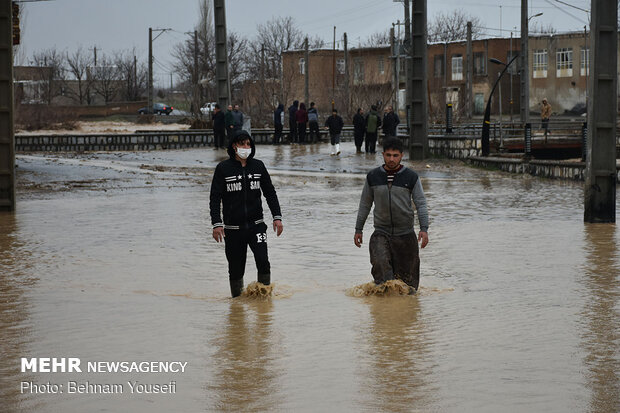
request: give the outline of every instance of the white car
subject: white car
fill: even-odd
[[[200,108],[201,113],[204,115],[208,115],[212,113],[215,106],[217,102],[208,102]]]

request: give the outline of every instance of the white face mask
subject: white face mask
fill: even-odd
[[[250,148],[242,148],[238,147],[236,150],[237,155],[242,159],[246,159],[250,156],[252,149]]]

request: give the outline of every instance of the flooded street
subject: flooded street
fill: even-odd
[[[282,206],[284,231],[281,237],[268,233],[274,295],[270,300],[230,299],[224,246],[212,240],[208,203],[210,181],[216,163],[228,156],[209,148],[135,153],[18,155],[18,212],[0,214],[0,412],[208,412],[212,411],[567,412],[618,412],[620,408],[620,232],[615,225],[583,224],[583,185],[469,168],[458,162],[443,160],[409,163],[421,175],[430,214],[429,246],[421,251],[421,289],[416,296],[359,298],[349,293],[353,287],[371,281],[367,241],[372,231],[372,216],[366,224],[362,249],[353,246],[354,223],[366,171],[381,163],[381,156],[354,155],[354,144],[347,142],[340,158],[329,156],[329,145],[258,147],[256,156],[269,168]],[[141,372],[21,373],[21,357],[80,357],[84,368],[89,361],[187,361],[185,372]],[[69,382],[124,385],[123,394],[67,393]],[[131,393],[127,381],[156,384],[176,383],[174,394]],[[63,394],[35,393],[21,388],[21,382],[64,384]],[[248,258],[245,283],[257,280],[254,261]]]

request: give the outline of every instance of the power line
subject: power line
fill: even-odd
[[[544,0],[548,3],[553,6],[557,9],[571,17],[575,19],[584,24],[588,24],[587,22],[572,14],[560,7],[553,3],[549,0]]]

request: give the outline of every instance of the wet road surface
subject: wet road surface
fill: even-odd
[[[328,145],[258,147],[257,155],[270,169],[283,209],[284,232],[280,239],[268,233],[275,296],[269,300],[229,299],[224,247],[212,240],[208,204],[209,183],[215,164],[227,155],[212,149],[104,154],[18,155],[18,211],[0,215],[0,398],[3,412],[65,412],[128,411],[139,412],[264,411],[617,412],[620,405],[620,234],[615,225],[583,224],[583,189],[580,183],[554,181],[469,168],[458,162],[437,160],[411,164],[421,175],[431,218],[429,247],[421,251],[421,290],[415,297],[354,297],[349,290],[371,280],[367,243],[360,249],[353,246],[354,223],[365,172],[380,162],[380,156],[352,154],[352,143],[344,143],[341,158],[330,157]],[[185,373],[20,373],[20,357],[77,357],[86,361],[185,361]],[[67,382],[125,383],[124,394],[67,394]],[[176,384],[175,394],[130,394],[127,381]],[[64,394],[34,394],[19,391],[21,382],[65,384]],[[245,283],[256,280],[253,260],[248,260]],[[365,242],[371,234],[371,218],[365,229]]]

